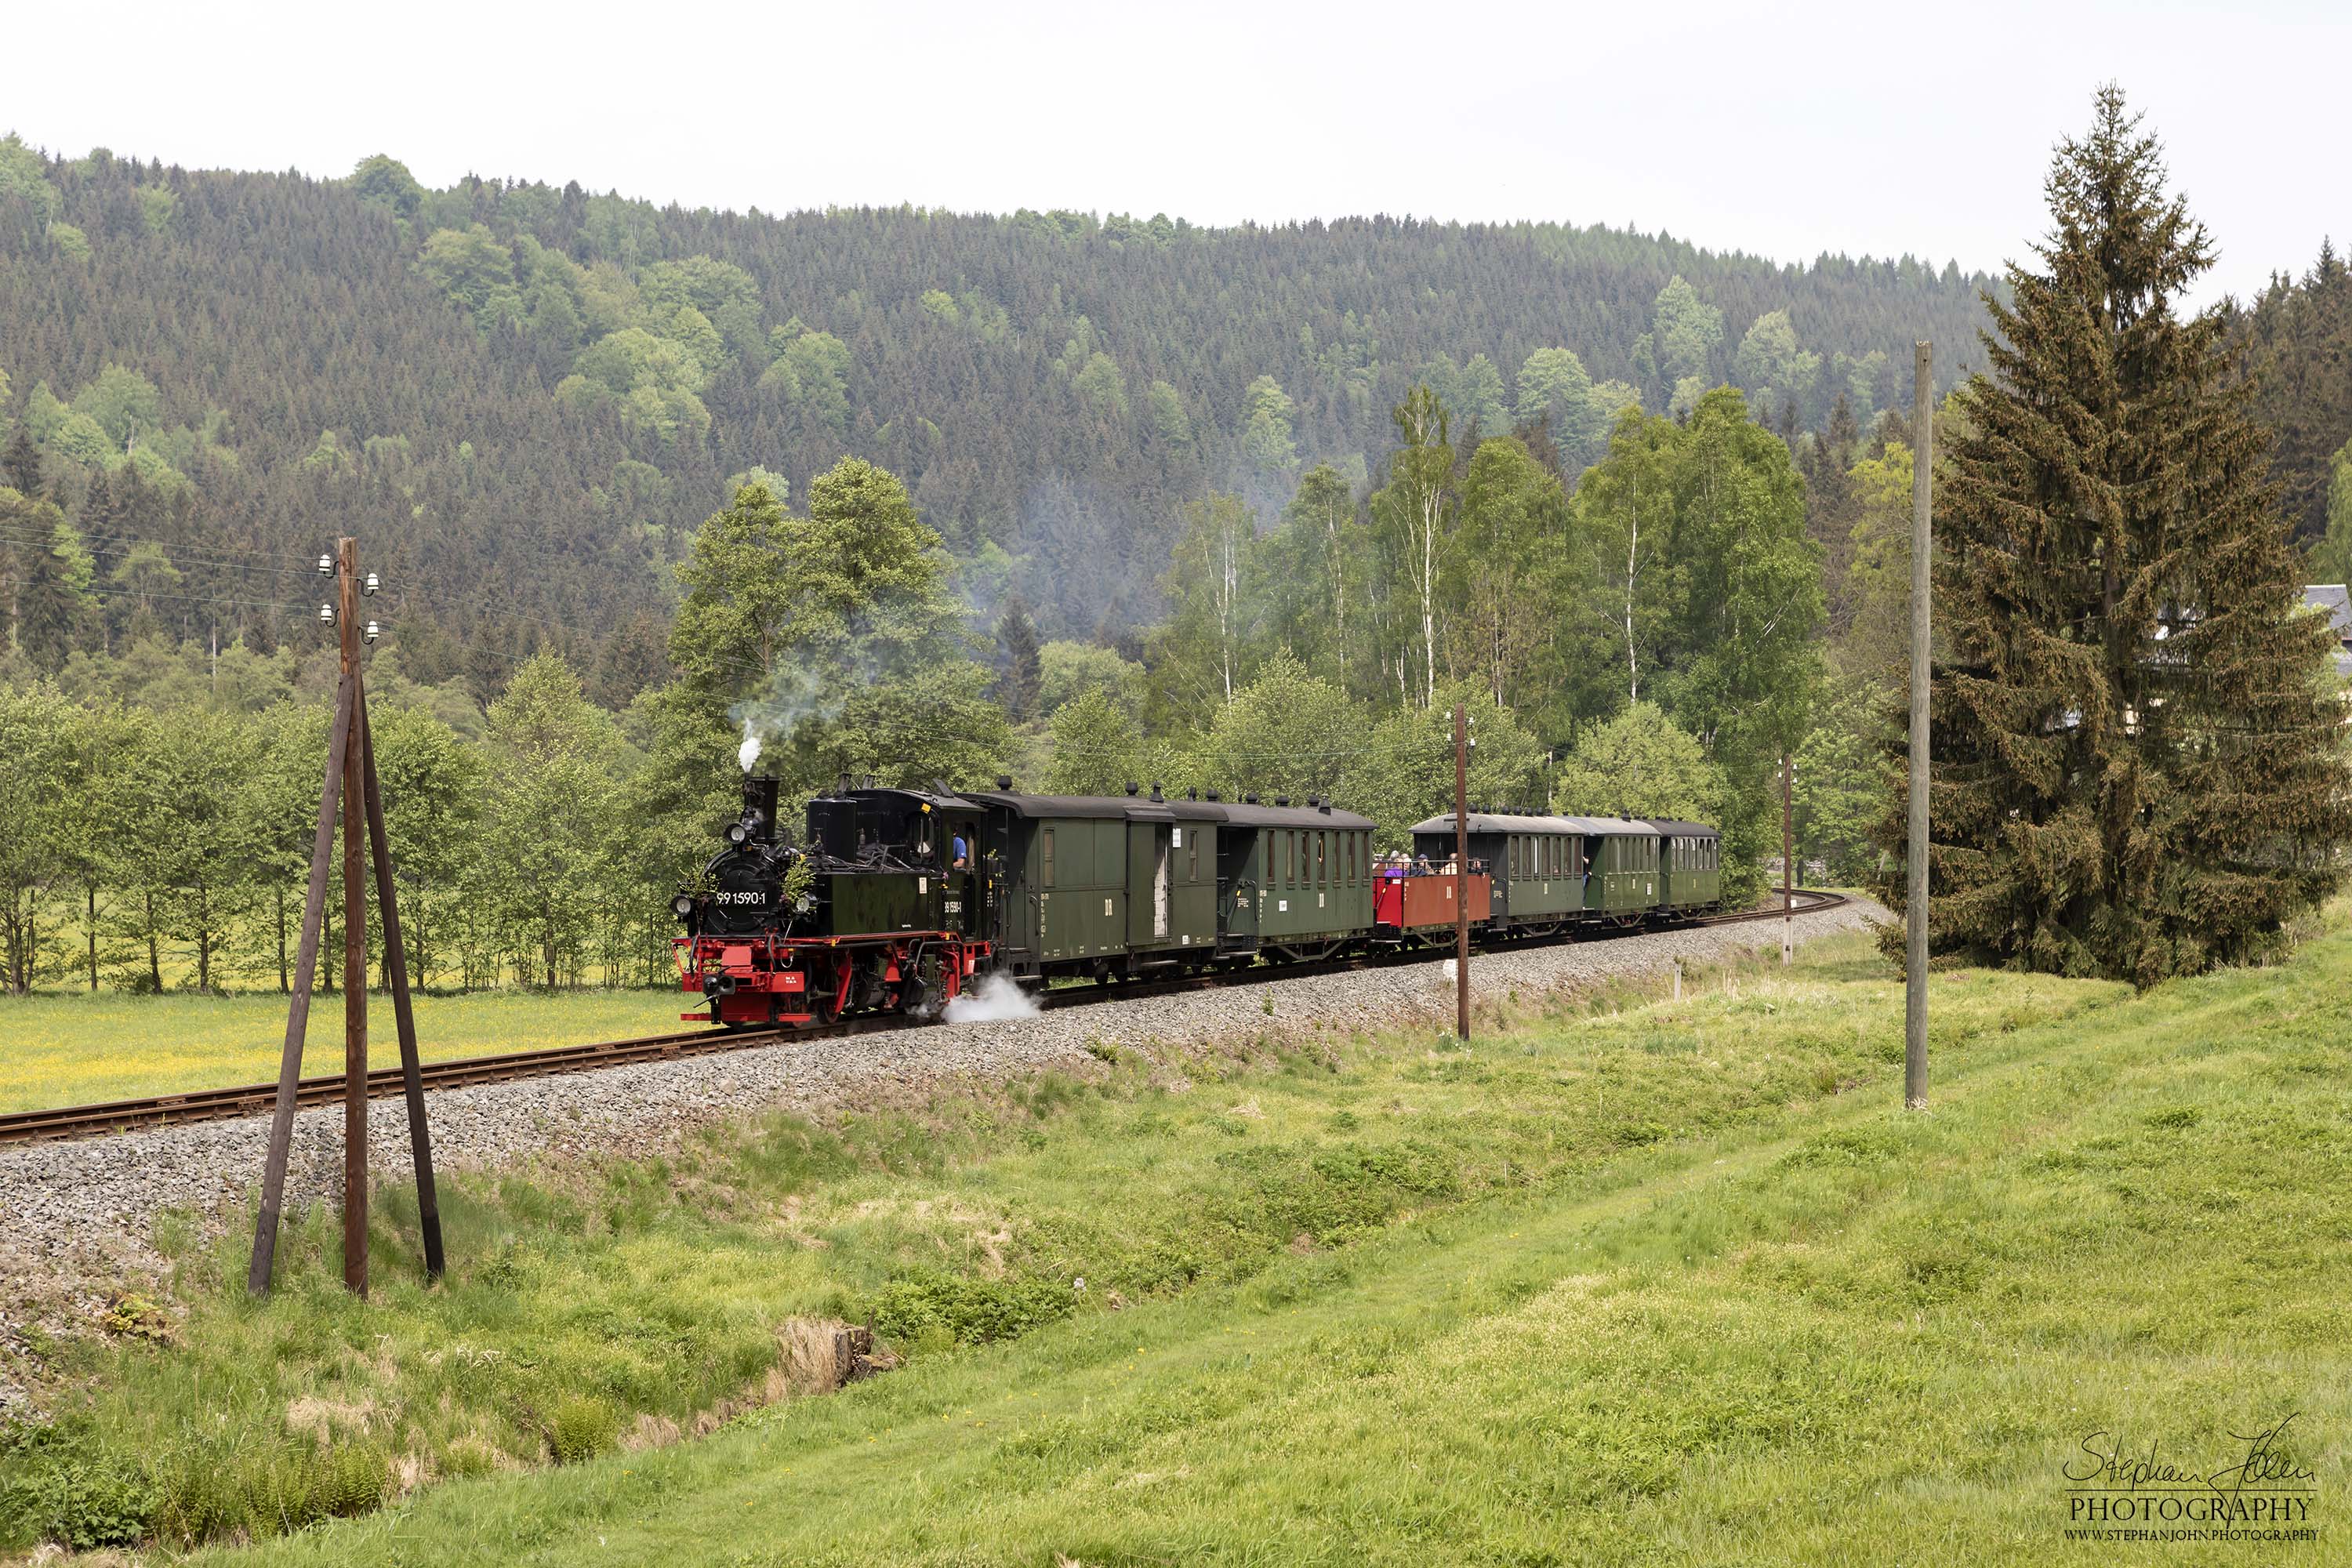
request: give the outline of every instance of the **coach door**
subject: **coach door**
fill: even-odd
[[[1129,947],[1139,948],[1167,942],[1171,937],[1173,842],[1171,820],[1136,820],[1131,816],[1128,824]]]

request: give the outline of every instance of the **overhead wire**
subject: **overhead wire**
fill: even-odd
[[[247,570],[264,570],[296,573],[315,572],[315,561],[278,552],[250,551],[218,545],[176,544],[147,535],[121,532],[90,532],[68,523],[79,543],[106,552],[120,553],[142,543],[154,544],[175,561],[203,561],[217,557],[216,564]],[[54,529],[45,531],[26,521],[0,522],[0,532],[36,545],[54,542]],[[247,562],[277,563],[268,565],[250,564]]]

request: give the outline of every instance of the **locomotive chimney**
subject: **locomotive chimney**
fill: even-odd
[[[775,818],[779,794],[779,780],[773,776],[762,777],[746,775],[743,787],[743,803],[746,815],[757,813],[759,825],[755,837],[763,842],[774,843],[776,829]]]

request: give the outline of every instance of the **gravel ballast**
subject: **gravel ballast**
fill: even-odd
[[[787,1043],[668,1061],[430,1092],[427,1109],[437,1169],[478,1170],[550,1154],[655,1152],[687,1131],[738,1113],[781,1109],[818,1115],[868,1104],[898,1102],[958,1077],[996,1080],[1088,1061],[1087,1044],[1197,1048],[1318,1028],[1370,1029],[1451,1020],[1454,994],[1447,961],[1114,1001],[1000,1022],[935,1026],[843,1039]],[[256,1117],[138,1131],[109,1138],[0,1148],[0,1341],[14,1337],[23,1313],[95,1289],[91,1282],[139,1270],[157,1216],[186,1211],[217,1221],[244,1215],[266,1153],[269,1119]],[[1473,986],[1481,996],[1538,995],[1666,972],[1676,960],[1697,965],[1780,942],[1781,922],[1769,920],[1480,954],[1472,963]],[[297,1114],[285,1199],[286,1213],[336,1200],[341,1175],[341,1108],[330,1105]],[[411,1159],[404,1102],[395,1098],[370,1102],[371,1168],[382,1181],[407,1182]],[[1794,918],[1799,942],[1889,918],[1876,904],[1859,900]],[[0,1372],[0,1415],[16,1395]]]

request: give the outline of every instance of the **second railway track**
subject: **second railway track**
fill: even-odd
[[[878,1014],[817,1026],[728,1031],[705,1027],[627,1039],[425,1062],[420,1068],[423,1085],[427,1091],[748,1049],[781,1043],[850,1037],[932,1025],[936,1020]],[[0,1113],[0,1145],[94,1137],[152,1127],[268,1114],[276,1101],[277,1084],[261,1083],[76,1106]],[[1426,948],[1270,964],[1212,974],[1066,987],[1043,994],[1041,1005],[1052,1009],[1173,994],[1232,984],[1263,983],[1443,959],[1444,950]],[[306,1107],[341,1102],[345,1075],[331,1073],[299,1079],[296,1103]],[[1772,907],[1701,918],[1664,931],[1781,919],[1782,909]],[[366,1085],[369,1098],[393,1098],[404,1092],[403,1071],[396,1066],[370,1071]],[[1812,913],[1845,904],[1845,895],[1800,889],[1795,913]],[[1484,952],[1506,952],[1599,938],[1567,935],[1507,942]]]

